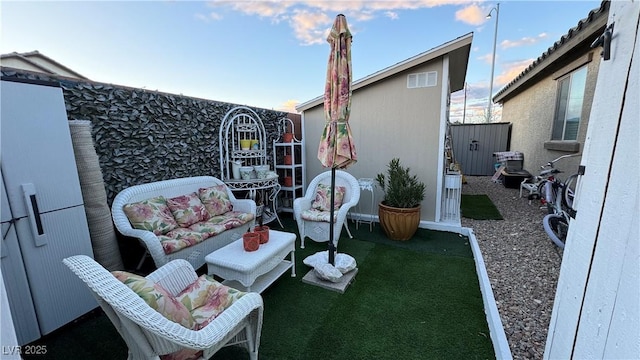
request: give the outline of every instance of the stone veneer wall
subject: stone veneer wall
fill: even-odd
[[[92,133],[104,179],[109,207],[118,191],[133,185],[174,178],[204,175],[220,177],[219,150],[219,126],[226,113],[231,109],[239,105],[110,84],[61,77],[7,68],[1,68],[2,78],[18,78],[61,82],[69,120],[89,120],[92,124]],[[277,134],[277,119],[288,116],[286,112],[251,107],[261,118],[266,130],[267,144],[271,144]],[[267,162],[272,165],[271,146],[267,145],[268,155]]]

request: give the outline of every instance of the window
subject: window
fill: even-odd
[[[581,118],[586,81],[587,67],[584,66],[558,80],[558,96],[555,117],[552,132],[552,140],[577,140],[578,130]]]
[[[437,82],[437,71],[432,71],[430,72],[426,72],[410,74],[407,77],[407,88],[411,88],[430,87],[436,86]]]

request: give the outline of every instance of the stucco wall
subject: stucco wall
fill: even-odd
[[[345,170],[357,178],[375,178],[378,173],[386,171],[387,164],[394,157],[400,158],[404,166],[408,166],[426,185],[426,197],[422,204],[422,220],[435,221],[435,215],[437,188],[437,178],[441,175],[437,166],[442,96],[442,57],[431,62],[398,74],[382,81],[357,90],[353,92],[350,123],[358,155],[358,162]],[[306,162],[307,166],[306,171],[308,182],[319,173],[330,170],[322,167],[317,157],[318,144],[325,122],[323,108],[322,104],[304,112]],[[438,71],[437,86],[424,88],[407,89],[407,74],[425,71]],[[382,200],[383,194],[379,189],[376,193],[376,202]],[[368,196],[361,200],[368,205]]]
[[[569,64],[548,75],[525,90],[503,103],[502,119],[512,123],[511,150],[524,153],[524,168],[534,175],[539,173],[540,166],[562,155],[571,153],[545,149],[544,143],[550,140],[555,113],[558,88],[557,77],[567,73],[575,69],[571,62],[574,58],[585,56],[583,52],[564,62]],[[581,159],[580,155],[584,145],[600,60],[599,52],[592,51],[593,59],[587,63],[587,79],[582,114],[577,140],[580,145],[580,151],[577,156],[559,161],[556,167],[571,174],[576,171]]]

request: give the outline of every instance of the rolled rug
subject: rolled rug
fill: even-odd
[[[94,147],[91,122],[87,120],[69,120],[71,136],[84,204],[95,260],[107,269],[111,271],[124,269],[110,210],[107,201],[107,195],[98,157]]]

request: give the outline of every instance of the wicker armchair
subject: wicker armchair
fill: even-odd
[[[169,354],[185,348],[203,350],[203,358],[207,359],[224,346],[242,344],[246,347],[252,359],[257,359],[263,316],[263,301],[258,293],[246,293],[201,330],[191,330],[169,320],[151,307],[138,295],[91,258],[83,255],[68,257],[62,261],[91,289],[98,302],[128,346],[128,359],[158,359],[160,355]],[[146,277],[161,285],[174,296],[197,279],[197,275],[190,264],[184,260],[179,259],[171,261]]]
[[[318,175],[312,180],[307,188],[304,197],[295,199],[293,209],[301,240],[301,248],[304,248],[305,237],[308,237],[317,242],[329,241],[329,222],[304,220],[302,216],[303,211],[310,209],[316,193],[316,187],[320,184],[330,185],[331,181],[331,170]],[[346,172],[340,170],[336,170],[335,177],[335,186],[344,186],[346,190],[341,207],[334,214],[335,221],[334,230],[334,242],[336,250],[342,227],[344,226],[350,238],[353,238],[348,228],[346,218],[349,210],[358,203],[360,196],[360,187],[356,178]]]

